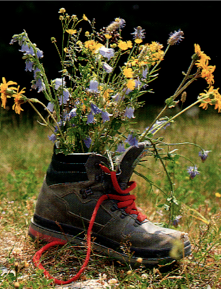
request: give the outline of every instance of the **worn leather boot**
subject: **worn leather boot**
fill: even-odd
[[[85,242],[85,234],[94,209],[100,197],[107,195],[107,197],[101,204],[97,213],[92,232],[93,248],[124,262],[135,263],[138,257],[142,258],[143,264],[154,265],[162,261],[169,261],[187,256],[191,253],[191,246],[187,234],[178,231],[157,226],[150,222],[145,215],[138,211],[134,201],[136,196],[130,195],[129,191],[134,187],[134,183],[129,180],[137,163],[147,148],[148,143],[139,143],[138,147],[130,147],[122,156],[116,172],[112,172],[108,169],[110,165],[107,159],[101,155],[94,153],[88,153],[80,154],[74,153],[66,156],[62,154],[53,154],[51,163],[47,171],[43,185],[37,201],[35,212],[29,228],[29,235],[34,238],[38,238],[47,242],[59,240],[67,240],[77,244],[81,244]],[[175,248],[176,256],[171,255],[171,250],[177,245],[178,239],[180,242],[179,251]]]

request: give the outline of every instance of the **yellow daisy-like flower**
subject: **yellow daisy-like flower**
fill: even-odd
[[[132,40],[131,42],[130,40],[126,42],[128,47],[128,48],[132,48],[133,47]]]
[[[199,97],[203,98],[208,95],[208,98],[203,99],[200,105],[198,106],[201,107],[206,110],[208,107],[208,105],[212,105],[211,96],[212,96],[214,91],[214,87],[212,86],[211,86],[208,91],[204,90],[204,93],[200,93],[199,96]]]
[[[75,29],[67,29],[66,31],[67,33],[72,35],[73,34],[74,34],[78,31]]]
[[[127,88],[131,90],[134,90],[135,88],[135,81],[133,79],[129,79],[131,80],[128,80],[127,84]]]
[[[109,99],[110,95],[109,94],[114,91],[112,90],[108,88],[108,89],[105,90],[103,94],[104,101],[105,99],[107,101]]]
[[[101,47],[103,46],[102,44],[97,42],[93,40],[89,40],[84,43],[85,47],[94,53]]]
[[[104,34],[105,38],[108,39],[112,38],[112,36],[108,34]]]
[[[83,16],[83,20],[88,21],[88,19],[84,13]]]
[[[65,13],[66,11],[66,9],[64,8],[60,8],[58,13]]]
[[[205,78],[205,79],[209,85],[210,87],[214,82],[214,75],[212,74],[214,71],[216,67],[216,66],[207,65],[203,65],[202,68],[201,77],[204,78]]]
[[[18,86],[17,91],[18,92],[13,95],[14,99],[15,98],[14,100],[14,104],[12,108],[14,111],[15,109],[15,113],[20,114],[21,111],[23,111],[22,107],[21,109],[21,104],[25,103],[23,102],[25,101],[21,100],[23,92],[24,94],[25,92],[25,88],[23,88],[19,93],[19,90],[20,86]]]
[[[201,59],[197,60],[197,61],[195,65],[198,67],[201,67],[204,63],[204,65],[208,65],[208,61],[212,59],[208,56],[202,51],[201,50],[200,46],[198,45],[200,44],[194,44],[194,50],[196,55],[197,53],[197,56]]]
[[[124,77],[131,78],[133,77],[133,70],[130,68],[126,68],[123,70],[123,74],[126,76]]]
[[[11,95],[9,91],[10,88],[11,92],[14,92],[11,90],[15,90],[18,88],[14,87],[11,87],[9,88],[10,85],[15,85],[13,84],[17,85],[17,83],[13,81],[8,81],[7,83],[5,77],[3,77],[2,80],[2,84],[0,84],[0,89],[2,104],[2,106],[5,110],[7,99],[7,98],[11,97]]]
[[[127,50],[128,48],[127,42],[120,40],[118,44],[118,47],[122,50]]]
[[[221,198],[221,194],[217,192],[215,194],[216,197]]]
[[[137,38],[136,40],[135,38],[135,43],[138,44],[142,43],[144,41],[141,39]]]

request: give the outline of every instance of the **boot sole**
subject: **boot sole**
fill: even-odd
[[[35,223],[33,219],[32,219],[30,224],[28,233],[30,237],[34,240],[38,239],[38,240],[47,242],[48,243],[54,241],[66,241],[79,246],[86,245],[86,242],[84,238],[85,234],[85,231],[80,231],[82,232],[75,236],[62,232],[56,231],[52,229],[46,228],[40,225]],[[93,249],[94,249],[110,257],[118,260],[124,263],[128,263],[133,264],[137,263],[137,258],[141,257],[142,259],[142,264],[149,266],[153,266],[159,264],[163,264],[171,262],[176,259],[169,256],[157,257],[156,258],[150,257],[135,256],[135,254],[132,254],[129,256],[123,252],[120,252],[115,249],[102,245],[97,242],[93,241],[92,243]],[[184,243],[184,247],[181,253],[180,251],[177,259],[181,259],[191,254],[191,245],[189,241]],[[81,238],[80,236],[83,232],[83,237]],[[117,243],[119,248],[121,244]],[[132,253],[133,251],[132,247],[131,249]]]

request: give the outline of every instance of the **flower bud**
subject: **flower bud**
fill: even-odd
[[[186,91],[184,91],[181,96],[181,101],[183,104],[186,100],[187,95]]]

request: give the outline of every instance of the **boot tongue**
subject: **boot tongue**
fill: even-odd
[[[136,146],[132,146],[127,149],[121,156],[119,164],[117,168],[118,179],[118,183],[119,183],[121,188],[123,189],[127,188],[127,185],[133,173],[134,169],[146,152],[149,146],[150,147],[151,146],[150,142],[141,142]]]

